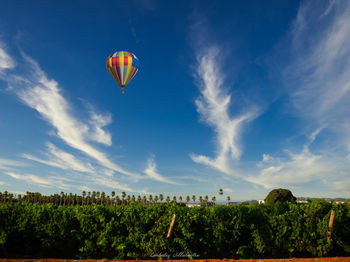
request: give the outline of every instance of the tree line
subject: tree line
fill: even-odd
[[[124,191],[120,195],[116,195],[115,191],[112,191],[110,195],[109,195],[104,192],[94,191],[90,192],[82,191],[81,195],[70,193],[60,192],[59,194],[43,195],[38,192],[26,192],[26,194],[21,194],[15,195],[7,191],[0,192],[0,203],[12,203],[25,202],[41,204],[50,203],[57,205],[87,205],[98,204],[107,206],[124,205],[128,205],[131,203],[137,203],[147,205],[162,203],[177,203],[181,204],[198,203],[205,206],[212,205],[216,203],[216,197],[212,195],[211,200],[208,195],[198,197],[194,195],[185,197],[179,196],[164,196],[163,194],[143,196],[127,195]],[[219,189],[219,195],[223,195],[223,190]],[[230,200],[230,196],[225,197],[228,203]]]

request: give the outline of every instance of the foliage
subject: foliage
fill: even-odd
[[[296,198],[292,195],[291,191],[287,189],[283,189],[279,188],[281,189],[275,189],[269,192],[269,193],[265,199],[265,203],[269,203],[271,204],[283,202],[290,202],[294,203],[296,202]]]
[[[244,205],[197,207],[191,208],[173,203],[168,205],[162,204],[145,205],[134,202],[127,205],[109,206],[92,204],[84,205],[56,206],[52,203],[39,205],[26,202],[0,204],[0,257],[67,258],[157,259],[164,253],[176,258],[188,258],[186,257],[176,257],[176,254],[188,255],[194,258],[268,258],[346,255],[345,245],[349,245],[350,225],[350,209],[348,204],[334,204],[323,201],[313,201],[312,203],[300,205],[286,202],[272,205]],[[332,237],[336,236],[338,240],[327,241],[328,223],[332,208],[336,213]],[[177,215],[171,238],[166,237],[173,214]]]

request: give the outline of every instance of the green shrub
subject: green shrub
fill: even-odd
[[[292,195],[291,191],[287,189],[283,189],[279,188],[281,189],[275,189],[269,192],[269,193],[265,199],[265,203],[269,204],[273,204],[283,202],[290,202],[294,203],[296,202],[296,198]]]
[[[137,204],[114,206],[93,205],[81,206],[55,206],[51,204],[8,203],[0,205],[0,257],[63,258],[103,258],[126,259],[158,259],[160,255],[168,255],[172,258],[184,259],[188,257],[174,257],[174,255],[191,255],[195,258],[278,258],[338,255],[346,255],[350,232],[350,209],[348,204],[337,205],[322,201],[314,201],[309,204],[301,205],[285,202],[272,205],[248,205],[201,207],[190,208],[174,204],[168,205],[161,204],[148,206]],[[332,241],[327,242],[328,222],[332,208],[336,211]],[[173,214],[177,215],[171,238],[166,238]]]

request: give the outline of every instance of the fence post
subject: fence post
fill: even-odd
[[[174,214],[172,218],[172,220],[168,231],[167,238],[170,238],[173,227],[175,222],[176,216],[176,214]]]
[[[331,233],[332,229],[335,216],[335,211],[333,210],[331,210],[331,213],[329,223],[329,229],[327,239],[327,241],[330,241],[331,237]]]

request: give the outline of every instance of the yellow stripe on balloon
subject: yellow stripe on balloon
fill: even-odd
[[[127,71],[126,76],[124,80],[124,83],[122,84],[126,85],[126,83],[130,75],[131,71],[132,63],[132,59],[131,55],[128,56],[128,60]]]
[[[120,52],[119,59],[119,65],[118,63],[119,69],[119,74],[121,83],[123,86],[125,76],[124,71],[124,52]]]

